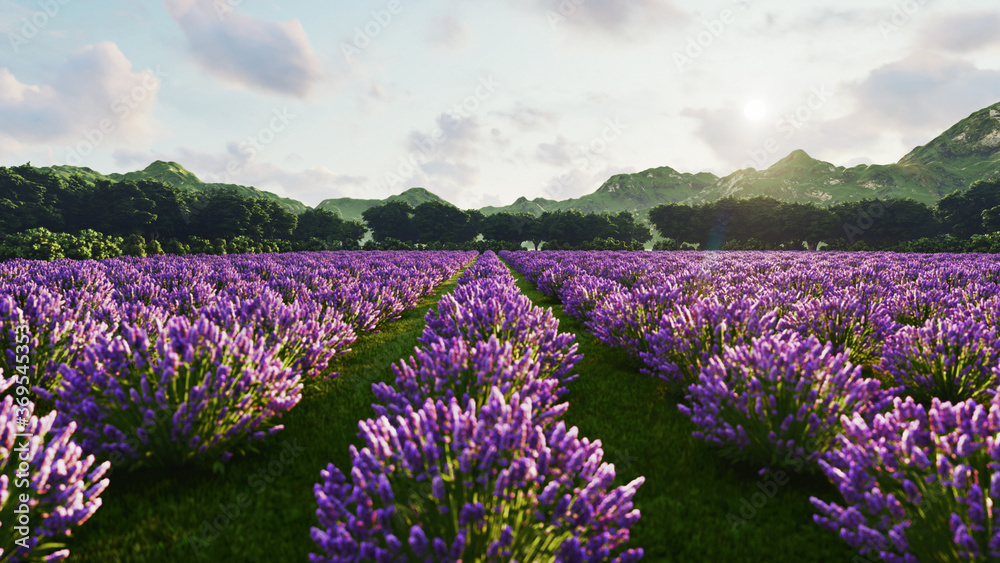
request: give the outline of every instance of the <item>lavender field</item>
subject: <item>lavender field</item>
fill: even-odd
[[[543,292],[554,296],[604,344],[622,348],[642,362],[644,372],[685,393],[677,408],[697,426],[693,435],[718,447],[720,456],[759,467],[761,474],[803,468],[821,471],[841,493],[841,498],[812,498],[816,523],[836,534],[869,560],[904,561],[982,560],[1000,557],[1000,530],[994,526],[992,503],[1000,497],[1000,335],[1000,259],[982,255],[900,255],[889,253],[609,253],[551,252],[502,254]]]
[[[0,413],[0,560],[122,560],[503,561],[685,561],[698,557],[752,560],[978,561],[1000,557],[1000,529],[994,526],[993,503],[1000,498],[1000,259],[986,255],[800,252],[427,252],[332,252],[40,262],[17,260],[0,263],[0,372],[4,408]],[[702,476],[728,475],[706,489],[700,476],[682,477],[694,459]]]

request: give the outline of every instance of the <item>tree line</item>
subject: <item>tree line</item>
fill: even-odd
[[[443,202],[427,202],[414,206],[402,201],[392,201],[366,210],[362,215],[376,243],[391,240],[412,244],[452,243],[459,244],[471,242],[480,237],[484,240],[518,245],[529,240],[536,249],[543,244],[545,248],[631,249],[638,248],[653,238],[649,227],[637,221],[632,213],[624,211],[618,213],[586,214],[574,210],[545,212],[538,216],[527,213],[515,214],[504,212],[486,216],[477,210],[462,210]]]
[[[237,240],[240,247],[291,246],[305,250],[318,250],[331,248],[359,248],[366,233],[366,227],[358,221],[344,221],[338,214],[313,208],[299,215],[291,213],[272,200],[246,197],[233,190],[221,188],[197,192],[182,190],[155,180],[113,182],[103,179],[92,183],[78,176],[66,178],[26,165],[16,167],[0,167],[0,235],[11,235],[37,229],[62,234],[76,233],[83,240],[91,240],[96,236],[126,239],[137,235],[147,241],[155,241],[163,248],[203,247],[200,241]]]
[[[821,241],[833,249],[905,249],[920,241],[920,248],[935,248],[960,250],[967,241],[1000,232],[1000,179],[977,181],[967,189],[944,197],[934,207],[909,199],[865,199],[822,207],[813,204],[789,203],[763,196],[748,199],[724,198],[713,202],[692,206],[673,203],[657,206],[649,211],[649,219],[654,228],[668,242],[660,244],[661,248],[690,243],[704,249],[733,249],[816,248]]]
[[[653,238],[649,227],[629,212],[588,214],[573,210],[545,212],[538,216],[527,213],[498,213],[490,216],[437,201],[414,206],[402,201],[387,202],[363,212],[363,221],[346,221],[334,212],[312,208],[296,216],[272,200],[251,198],[226,188],[191,192],[154,180],[114,182],[101,180],[92,183],[79,176],[67,178],[26,165],[0,169],[0,259],[17,256],[41,258],[99,258],[123,255],[267,252],[346,249],[517,249],[527,240],[537,249],[637,250]],[[766,196],[747,199],[726,198],[701,205],[664,204],[649,210],[648,221],[662,238],[656,249],[815,249],[820,242],[839,250],[893,250],[927,252],[1000,251],[1000,179],[975,182],[966,190],[950,194],[931,207],[909,199],[866,199],[823,207],[812,204],[786,203]],[[370,231],[371,240],[361,244]]]
[[[427,202],[415,207],[397,200],[371,208],[363,214],[364,222],[344,220],[334,212],[312,208],[296,216],[274,201],[249,197],[225,188],[196,192],[180,189],[156,180],[114,182],[102,179],[92,183],[79,176],[65,177],[27,165],[0,169],[0,259],[17,256],[47,259],[64,257],[97,259],[125,255],[267,252],[298,250],[437,248],[444,249],[517,249],[527,240],[547,248],[638,249],[653,237],[649,229],[628,212],[613,214],[585,214],[575,211],[546,212],[541,215],[500,213],[489,217],[476,210],[463,210],[443,202]],[[371,241],[361,244],[370,231]]]

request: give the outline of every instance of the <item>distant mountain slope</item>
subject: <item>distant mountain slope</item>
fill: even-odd
[[[170,184],[177,188],[198,192],[219,189],[231,189],[247,197],[273,200],[287,210],[297,214],[304,212],[309,207],[296,200],[282,197],[253,187],[240,185],[202,182],[198,177],[176,162],[155,161],[143,170],[121,174],[114,173],[105,175],[85,167],[59,166],[40,168],[45,171],[50,171],[58,176],[67,177],[77,175],[92,183],[99,180],[106,180],[114,182],[127,181],[156,180]]]
[[[704,192],[696,203],[711,201],[730,196],[741,198],[768,196],[787,201],[828,205],[874,197],[910,198],[931,205],[948,193],[967,187],[969,183],[944,167],[913,162],[884,165],[861,165],[849,168],[835,166],[830,163],[814,159],[803,151],[797,150],[765,170],[747,169],[738,171],[722,179]]]
[[[629,211],[643,216],[650,208],[666,203],[699,204],[730,196],[740,198],[770,196],[784,201],[828,205],[874,197],[910,198],[931,205],[943,197],[976,181],[1000,176],[1000,102],[973,113],[925,145],[914,149],[896,163],[855,166],[848,168],[815,159],[798,149],[765,170],[743,169],[721,178],[709,173],[681,173],[667,166],[612,177],[593,193],[577,198],[559,201],[542,198],[528,199],[522,196],[510,205],[485,207],[480,210],[487,215],[501,212],[541,214],[546,211],[577,210],[585,213]],[[286,209],[299,214],[308,208],[302,203],[251,187],[204,183],[177,163],[157,161],[142,171],[105,175],[88,168],[57,166],[48,169],[60,175],[80,175],[91,182],[102,179],[113,181],[155,179],[170,183],[180,188],[198,191],[228,187],[248,196],[275,200]],[[324,200],[318,207],[340,213],[346,219],[361,220],[363,211],[388,201],[401,200],[416,206],[428,201],[448,202],[424,188],[412,188],[401,194],[382,199],[337,198]]]
[[[1000,176],[1000,102],[974,113],[949,129],[926,145],[916,148],[900,160],[900,164],[921,164],[927,166],[939,166],[946,169],[966,183],[970,183],[976,180]]]
[[[327,199],[320,203],[316,208],[337,212],[346,220],[362,220],[362,213],[368,209],[387,202],[401,200],[415,207],[426,202],[436,201],[452,205],[452,204],[423,188],[418,187],[409,189],[401,194],[390,196],[385,199],[365,199],[345,198]]]

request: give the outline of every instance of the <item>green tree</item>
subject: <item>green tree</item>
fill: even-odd
[[[1000,205],[989,209],[982,211],[983,229],[988,233],[993,233],[1000,232]]]
[[[477,234],[469,214],[449,204],[437,201],[431,201],[420,204],[414,209],[412,217],[412,224],[417,233],[417,240],[422,243],[439,242],[446,242],[458,243],[473,240]]]
[[[0,232],[13,233],[38,227],[57,228],[61,226],[62,218],[58,208],[58,192],[49,188],[45,183],[37,181],[40,176],[34,168],[27,164],[16,168],[0,167]]]
[[[1000,177],[990,180],[983,180],[975,182],[966,190],[950,194],[941,199],[937,205],[937,214],[945,231],[959,238],[968,238],[975,234],[984,234],[989,231],[983,221],[983,212],[1000,206]]]
[[[700,208],[680,204],[672,203],[653,207],[648,213],[650,223],[660,236],[664,238],[672,238],[678,241],[692,242],[705,240],[706,234],[704,214]]]
[[[341,226],[341,233],[339,237],[343,249],[348,250],[360,249],[361,242],[368,230],[363,223],[355,220],[350,221],[345,221]]]
[[[508,212],[501,212],[486,217],[482,220],[481,231],[485,239],[508,242],[522,242],[529,237],[524,236],[523,229],[519,229],[514,215]]]
[[[125,243],[122,249],[123,254],[127,256],[142,257],[146,256],[146,242],[141,234],[132,234],[125,239]]]
[[[631,213],[627,211],[622,211],[612,217],[611,220],[613,227],[613,238],[629,243],[638,243],[643,244],[653,239],[649,226],[636,222],[636,217]]]
[[[367,226],[372,232],[372,236],[375,242],[381,242],[389,238],[393,238],[399,241],[414,242],[417,238],[417,231],[412,222],[414,209],[410,204],[403,201],[392,201],[370,208],[361,214]]]
[[[65,257],[57,235],[42,227],[27,230],[23,232],[7,236],[0,245],[0,259],[21,258],[35,260],[45,260],[50,261]]]
[[[252,222],[253,218],[253,203],[232,190],[219,189],[213,192],[203,201],[197,214],[192,215],[192,230],[197,236],[209,239],[245,234],[253,230]]]
[[[339,239],[344,221],[339,215],[328,210],[316,208],[307,210],[298,216],[298,221],[291,238],[295,241],[303,241],[313,238],[321,240],[328,239]]]

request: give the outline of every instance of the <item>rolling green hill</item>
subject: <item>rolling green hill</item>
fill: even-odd
[[[916,148],[896,163],[853,166],[849,168],[814,159],[802,150],[796,150],[765,170],[743,169],[722,178],[707,173],[683,174],[668,167],[650,169],[632,174],[620,174],[612,177],[594,193],[575,199],[555,202],[537,199],[531,202],[522,197],[510,206],[484,208],[483,213],[512,212],[540,212],[569,209],[590,212],[627,210],[640,213],[664,203],[700,204],[730,196],[740,198],[767,196],[786,201],[827,205],[873,197],[908,198],[931,205],[952,192],[966,188],[974,181],[1000,176],[1000,102],[976,112],[956,124],[926,145]]]
[[[963,189],[976,180],[1000,176],[1000,102],[970,115],[927,144],[916,148],[894,164],[860,165],[848,168],[815,159],[799,149],[764,170],[743,169],[721,178],[709,173],[682,173],[666,166],[612,177],[593,193],[577,198],[559,201],[542,198],[528,199],[522,196],[509,206],[481,208],[486,215],[502,212],[540,214],[546,211],[577,210],[585,213],[630,211],[641,216],[652,207],[666,203],[700,204],[730,196],[740,198],[770,196],[784,201],[828,205],[874,197],[908,198],[930,205],[952,192]],[[88,168],[61,166],[45,169],[64,176],[79,175],[91,182],[104,179],[112,181],[154,179],[195,191],[229,188],[247,196],[274,200],[290,211],[300,213],[309,208],[304,203],[251,187],[205,183],[177,163],[156,161],[142,171],[105,175]],[[338,198],[325,200],[316,207],[337,212],[346,220],[360,220],[365,210],[388,201],[403,200],[414,206],[430,201],[448,202],[424,188],[412,188],[400,194],[383,199]]]
[[[116,182],[125,181],[155,180],[172,185],[176,188],[199,192],[220,189],[232,189],[244,196],[253,198],[274,200],[286,210],[298,214],[308,209],[306,205],[296,200],[279,196],[253,187],[230,184],[212,183],[204,183],[195,175],[176,162],[155,161],[143,170],[120,174],[114,173],[105,175],[85,167],[59,166],[39,168],[40,170],[49,171],[58,176],[65,177],[79,176],[91,183],[101,180]]]
[[[404,201],[414,207],[426,202],[435,201],[453,205],[443,199],[423,188],[416,187],[397,195],[390,196],[385,199],[364,199],[346,198],[328,199],[321,202],[316,208],[337,212],[346,220],[362,220],[362,213],[368,209],[392,201]]]

